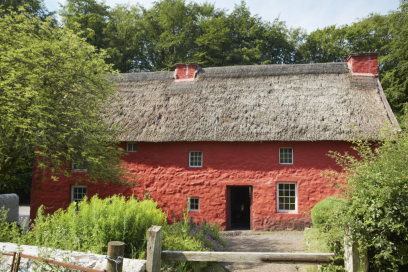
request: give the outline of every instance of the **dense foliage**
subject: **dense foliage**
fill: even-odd
[[[146,235],[148,229],[153,225],[159,225],[163,226],[162,240],[163,250],[190,251],[225,251],[225,242],[221,239],[218,225],[214,225],[205,221],[198,223],[188,216],[188,210],[179,221],[174,220],[173,224],[166,224],[166,215],[157,207],[157,203],[150,199],[139,201],[132,197],[114,196],[103,199],[94,196],[90,200],[86,199],[78,203],[72,203],[66,211],[61,209],[51,215],[46,215],[43,205],[38,211],[38,215],[29,231],[20,233],[20,230],[16,223],[5,223],[6,212],[0,208],[0,242],[11,242],[20,244],[42,246],[59,249],[106,254],[108,241],[122,241],[126,243],[125,252],[127,257],[144,259],[147,243]],[[192,267],[191,262],[163,262],[163,266],[178,271],[183,271]],[[206,263],[201,263],[205,269]]]
[[[188,216],[188,209],[186,213],[182,214],[182,220],[176,221],[175,219],[173,224],[165,225],[163,229],[163,250],[180,251],[225,251],[226,242],[220,237],[219,226],[211,224],[205,221],[198,223],[193,221],[192,217]],[[193,269],[192,262],[182,261],[165,261],[161,264],[165,269],[167,268],[171,271],[190,271]],[[199,262],[202,269],[208,268],[206,262]]]
[[[343,172],[329,172],[325,174],[333,181],[335,187],[342,190],[343,196],[347,201],[342,207],[342,209],[328,220],[329,224],[345,229],[349,229],[354,240],[359,243],[361,250],[368,250],[370,269],[378,271],[395,271],[403,268],[399,266],[408,265],[408,171],[407,167],[408,155],[408,133],[405,131],[397,133],[389,130],[384,130],[383,138],[379,145],[363,140],[357,140],[353,142],[353,149],[359,154],[353,157],[349,154],[332,153],[332,155],[343,168]]]
[[[314,227],[319,228],[327,226],[329,218],[333,215],[333,211],[334,213],[340,206],[344,204],[344,199],[333,197],[328,197],[319,202],[315,205],[311,211],[311,215],[313,226]]]
[[[107,75],[113,74],[112,67],[104,62],[105,53],[95,53],[95,47],[88,44],[84,39],[77,36],[68,28],[56,28],[51,18],[44,21],[21,9],[19,13],[15,12],[0,18],[0,185],[15,182],[15,175],[32,167],[35,155],[37,167],[41,169],[47,168],[55,180],[61,173],[69,177],[73,160],[88,170],[85,176],[92,181],[105,181],[122,182],[127,174],[121,164],[124,151],[117,147],[116,137],[121,131],[119,126],[110,125],[107,117],[104,113],[105,108],[115,101],[115,91],[113,83]]]
[[[165,215],[161,210],[157,208],[157,203],[152,200],[137,201],[133,196],[126,200],[124,196],[114,196],[103,199],[94,196],[89,201],[86,199],[78,203],[78,210],[75,202],[71,204],[66,211],[61,209],[50,215],[45,215],[43,206],[38,210],[37,217],[34,221],[34,225],[30,231],[18,238],[18,235],[10,236],[2,231],[4,237],[0,236],[0,240],[7,241],[18,242],[29,245],[46,246],[46,247],[87,252],[91,252],[99,254],[106,254],[108,241],[122,241],[126,243],[126,255],[135,258],[139,257],[143,258],[146,247],[146,231],[153,225],[162,225],[165,219]],[[16,241],[12,239],[21,239]]]
[[[55,12],[49,12],[45,6],[43,0],[0,0],[0,17],[4,17],[5,16],[11,12],[20,12],[20,8],[23,6],[25,7],[25,11],[23,12],[26,12],[34,14],[40,18],[44,20],[49,16],[53,16]]]

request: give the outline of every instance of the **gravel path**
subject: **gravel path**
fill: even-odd
[[[249,231],[243,231],[239,232],[224,232],[223,237],[227,243],[227,251],[248,252],[287,252],[292,253],[301,252],[305,252],[303,240],[303,232],[297,231],[268,232],[256,233]],[[267,263],[263,264],[257,263],[222,263],[226,268],[233,272],[238,271],[265,272],[269,271],[284,272],[294,272],[301,271],[305,272],[308,265],[300,264],[297,265],[293,264],[275,264]]]

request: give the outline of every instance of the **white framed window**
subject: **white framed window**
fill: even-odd
[[[297,184],[295,183],[278,183],[277,186],[277,195],[278,193],[277,202],[277,210],[278,212],[287,213],[296,213],[297,211]]]
[[[73,160],[72,163],[72,171],[75,172],[85,172],[87,171],[86,166],[86,162],[83,160]]]
[[[189,211],[199,211],[200,206],[199,201],[199,197],[190,197],[189,200]]]
[[[202,162],[203,156],[202,151],[190,151],[189,154],[189,167],[202,167]]]
[[[280,148],[279,151],[279,163],[282,164],[293,164],[293,148]]]
[[[129,152],[137,152],[137,142],[127,142],[127,147],[126,151]]]
[[[88,195],[87,194],[87,186],[78,186],[76,185],[71,187],[71,202],[75,202],[78,203],[78,202],[83,200],[84,196]]]

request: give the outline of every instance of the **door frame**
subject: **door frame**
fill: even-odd
[[[226,197],[227,203],[226,202],[227,212],[227,230],[231,230],[231,188],[234,187],[247,187],[249,188],[250,208],[250,230],[254,229],[253,228],[253,207],[252,209],[253,203],[253,186],[251,185],[227,185],[227,199]]]

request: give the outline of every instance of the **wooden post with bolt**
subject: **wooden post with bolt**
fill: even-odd
[[[125,246],[125,242],[116,241],[112,241],[108,243],[108,257],[111,258],[107,260],[107,272],[122,272],[123,263],[123,259],[122,258],[122,262],[118,264],[111,260],[118,260],[118,257],[124,255]]]
[[[148,230],[147,235],[147,242],[146,271],[149,272],[160,272],[161,268],[161,264],[162,244],[162,227],[160,226],[153,226]]]

